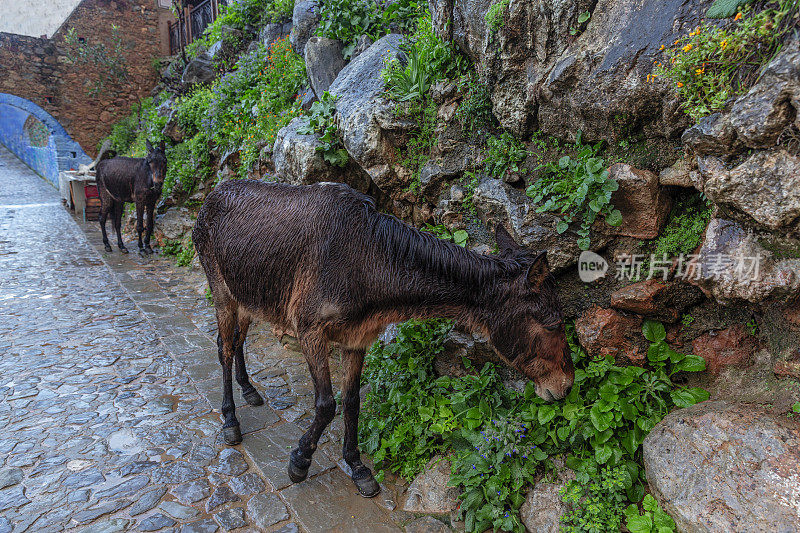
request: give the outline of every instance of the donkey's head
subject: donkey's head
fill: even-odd
[[[147,154],[145,158],[145,162],[147,169],[147,173],[148,187],[151,189],[156,188],[160,189],[163,184],[165,178],[167,167],[167,161],[165,153],[165,145],[163,139],[158,146],[153,147],[148,139],[146,141]]]
[[[562,398],[567,395],[574,381],[574,371],[569,347],[566,338],[562,312],[553,277],[550,273],[545,251],[535,256],[519,246],[502,226],[498,225],[496,238],[502,258],[515,260],[524,266],[520,275],[509,282],[504,292],[505,300],[497,313],[495,323],[491,325],[491,341],[500,356],[512,366],[534,381],[537,395],[548,401]]]

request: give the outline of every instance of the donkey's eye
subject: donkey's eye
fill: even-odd
[[[559,329],[560,329],[562,324],[559,322],[560,323],[548,324],[543,325],[544,328],[549,331],[555,331]]]

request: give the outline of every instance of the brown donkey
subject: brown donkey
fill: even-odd
[[[533,255],[516,244],[502,226],[497,229],[500,257],[480,255],[416,230],[390,216],[377,212],[372,199],[342,184],[327,183],[299,186],[235,180],[223,184],[208,196],[198,216],[192,236],[211,288],[217,315],[219,356],[223,371],[223,435],[228,444],[238,444],[242,438],[233,400],[231,366],[235,362],[236,378],[249,405],[260,405],[264,401],[249,382],[244,363],[243,346],[252,317],[295,331],[310,369],[315,389],[316,414],[312,424],[290,456],[288,471],[292,482],[305,480],[319,437],[337,411],[328,366],[329,344],[335,343],[341,347],[344,374],[342,402],[345,427],[343,457],[352,470],[352,478],[363,496],[374,496],[380,489],[369,468],[362,464],[357,446],[360,378],[365,351],[388,324],[412,318],[447,317],[487,336],[501,358],[535,382],[537,394],[547,400],[564,398],[573,383],[574,374],[555,286],[544,253]]]

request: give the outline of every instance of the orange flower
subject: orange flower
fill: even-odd
[[[689,52],[693,48],[693,44],[690,43],[683,47],[682,50],[685,52]]]
[[[681,82],[678,82],[677,85],[678,88],[680,88],[684,86],[685,85]]]
[[[739,20],[743,17],[743,13],[742,12],[738,12],[736,16],[734,17],[734,21],[738,21]]]

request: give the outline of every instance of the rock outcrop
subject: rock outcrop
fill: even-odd
[[[293,48],[300,56],[303,56],[306,44],[313,34],[320,20],[319,6],[317,0],[300,0],[295,2],[293,12],[291,32],[289,37]]]
[[[336,97],[337,121],[344,145],[351,157],[370,177],[377,187],[387,194],[398,193],[407,186],[407,177],[399,173],[403,170],[396,165],[397,149],[389,140],[387,131],[401,126],[394,114],[394,104],[383,98],[384,84],[381,73],[387,61],[398,57],[402,35],[392,34],[378,40],[341,70],[328,91]]]
[[[726,531],[797,531],[800,518],[800,423],[784,416],[774,416],[756,407],[715,401],[708,401],[668,414],[644,440],[643,455],[647,478],[652,491],[662,506],[674,519],[680,531],[691,533]]]
[[[711,0],[688,3],[681,0],[600,0],[596,2],[590,0],[510,2],[502,24],[495,32],[487,27],[484,16],[492,0],[435,0],[431,3],[435,26],[440,35],[452,38],[479,66],[491,87],[494,112],[504,127],[521,136],[538,129],[562,138],[573,137],[581,129],[586,138],[614,140],[633,130],[643,131],[647,136],[672,138],[680,134],[689,123],[667,84],[647,82],[654,60],[661,58],[660,45],[671,45],[676,35],[696,26],[711,4]],[[583,25],[578,22],[578,17],[588,11],[591,19]]]
[[[310,38],[305,47],[304,55],[305,55],[306,68],[311,85],[317,98],[322,98],[324,92],[328,90],[340,71],[345,67],[346,63],[342,56],[343,44],[337,40],[314,36]]]

